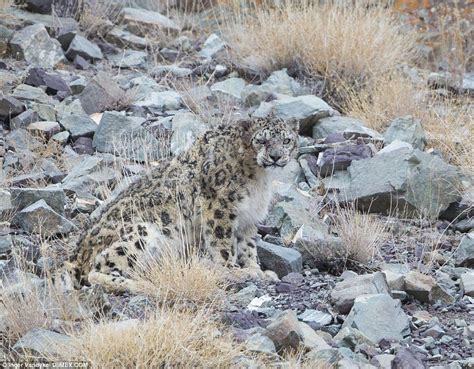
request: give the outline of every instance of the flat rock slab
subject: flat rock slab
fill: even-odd
[[[474,268],[474,233],[470,233],[463,237],[457,249],[454,254],[455,265],[459,267],[465,267]]]
[[[84,37],[80,35],[75,35],[70,44],[66,52],[66,55],[69,60],[74,60],[78,56],[79,56],[91,62],[103,59],[103,55],[99,47],[95,44]]]
[[[149,33],[160,31],[171,32],[175,34],[180,31],[180,27],[171,19],[157,12],[138,8],[124,8],[121,13],[121,23],[127,26],[127,30],[139,36],[145,36]]]
[[[331,294],[331,300],[338,310],[342,313],[348,313],[352,307],[356,298],[364,295],[373,294],[384,294],[389,295],[390,291],[387,282],[383,273],[379,272],[376,272],[372,274],[359,276],[345,280],[341,282],[337,283]]]
[[[22,356],[29,357],[29,358],[34,357],[40,359],[49,358],[47,359],[58,358],[56,359],[65,358],[70,358],[75,353],[77,353],[77,349],[74,345],[74,339],[68,336],[44,329],[40,328],[34,328],[28,332],[17,341],[13,348],[15,352]]]
[[[400,300],[394,300],[389,294],[376,294],[357,297],[354,302],[354,306],[343,324],[342,328],[351,327],[359,330],[376,345],[381,339],[399,341],[410,334],[409,320],[407,315],[402,311]]]
[[[461,289],[464,295],[474,297],[474,272],[469,272],[465,273],[464,273],[460,275],[461,282]]]
[[[300,252],[294,249],[278,246],[261,240],[257,242],[257,253],[262,267],[273,271],[281,278],[292,272],[302,272],[302,257]]]
[[[420,121],[411,116],[407,116],[403,117],[397,118],[390,123],[390,125],[384,135],[385,140],[387,143],[391,143],[396,140],[397,140],[411,144],[414,148],[418,149],[423,150],[425,146],[427,141],[425,133],[423,129]]]
[[[66,130],[70,133],[72,139],[75,140],[80,137],[88,137],[92,138],[98,127],[98,126],[89,116],[85,115],[78,115],[72,114],[61,119],[59,123]]]
[[[11,202],[19,211],[31,205],[40,200],[44,200],[53,210],[59,214],[63,215],[66,199],[64,192],[61,188],[54,186],[55,187],[39,188],[10,188],[11,198]]]
[[[84,89],[82,93],[78,96],[83,109],[89,115],[93,113],[102,112],[106,110],[111,110],[119,104],[125,96],[125,92],[120,87],[111,77],[111,76],[105,73],[98,73],[89,83]]]
[[[312,134],[314,139],[324,139],[333,134],[342,134],[346,138],[351,137],[355,138],[362,137],[373,138],[383,142],[383,136],[377,132],[365,126],[364,122],[354,118],[342,116],[333,116],[319,119],[312,129]]]
[[[74,224],[56,212],[43,200],[39,200],[16,214],[12,223],[18,226],[27,232],[36,233],[48,237],[59,234],[67,234],[77,227]]]
[[[50,38],[45,26],[41,24],[36,24],[26,27],[14,34],[10,42],[12,53],[15,56],[23,59],[31,65],[34,65],[46,68],[52,68],[61,62],[65,61],[65,59],[61,46],[57,40]]]
[[[353,161],[348,169],[351,179],[350,187],[348,193],[344,195],[343,201],[356,201],[359,208],[372,212],[391,214],[399,213],[409,217],[424,216],[430,218],[437,218],[441,212],[447,209],[449,205],[458,198],[457,186],[460,179],[457,168],[448,164],[438,157],[416,149],[402,148],[397,150],[382,153],[378,153],[373,157],[368,159]]]
[[[27,130],[29,132],[35,136],[42,137],[49,139],[50,138],[57,133],[61,131],[61,130],[60,126],[58,122],[46,121],[41,121],[39,122],[35,122],[28,125]]]
[[[445,303],[450,303],[454,302],[454,297],[449,294],[432,276],[423,274],[417,271],[410,271],[405,277],[405,291],[416,299],[423,302],[429,303],[433,303],[439,300]]]

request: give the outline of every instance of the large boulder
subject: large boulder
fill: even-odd
[[[331,116],[335,113],[334,109],[329,106],[325,101],[313,95],[301,95],[303,96],[291,97],[285,97],[271,101],[271,109],[269,113],[276,117],[284,120],[297,119],[300,123],[300,134],[310,134],[313,126],[319,119]]]
[[[63,128],[69,132],[72,139],[75,140],[80,137],[90,137],[92,138],[97,129],[97,125],[89,116],[85,115],[81,115],[71,114],[61,119],[59,123]]]
[[[66,56],[72,61],[78,56],[79,56],[87,60],[92,62],[94,61],[103,59],[103,55],[99,47],[95,44],[88,40],[84,37],[77,34],[72,40],[66,52]]]
[[[460,279],[461,281],[460,286],[463,293],[465,295],[472,297],[474,297],[474,272],[472,271],[461,274]]]
[[[266,329],[265,335],[269,337],[273,342],[278,352],[290,349],[297,349],[300,344],[303,340],[303,333],[298,321],[296,314],[292,310],[288,310],[281,313],[274,318],[273,322],[268,325]]]
[[[11,200],[12,205],[21,210],[31,205],[40,200],[43,200],[56,212],[63,215],[66,201],[66,198],[63,190],[55,185],[50,187],[42,188],[10,188]]]
[[[317,168],[315,171],[310,165],[310,167],[314,174],[320,173],[319,174],[324,177],[331,175],[336,171],[345,170],[351,165],[352,161],[370,158],[372,154],[370,147],[362,143],[358,144],[349,144],[327,149],[318,157]]]
[[[120,87],[111,77],[111,76],[105,73],[99,73],[92,79],[79,96],[80,103],[86,114],[90,114],[100,112],[111,109],[118,106],[123,100],[125,96],[125,92]]]
[[[302,272],[302,256],[297,250],[287,247],[283,247],[259,240],[257,243],[257,253],[261,264],[263,268],[273,271],[281,278],[292,272]]]
[[[243,91],[246,85],[245,79],[237,78],[229,78],[220,82],[217,82],[211,86],[211,90],[214,94],[219,95],[226,97],[240,100]]]
[[[136,8],[124,8],[121,13],[121,23],[125,25],[129,31],[137,35],[142,36],[159,31],[171,32],[175,34],[180,31],[180,27],[173,21],[169,18],[157,12]]]
[[[170,144],[171,152],[176,155],[190,148],[197,137],[206,131],[207,127],[206,124],[201,121],[198,116],[192,113],[178,113],[173,117],[172,124],[172,129],[173,131]]]
[[[376,345],[381,339],[401,341],[405,336],[410,334],[409,320],[406,314],[402,310],[400,301],[393,299],[389,294],[376,294],[361,296],[355,299],[353,308],[347,317],[342,328],[351,327],[359,330]]]
[[[461,267],[465,267],[474,268],[474,233],[469,233],[461,239],[460,243],[454,254],[455,265]]]
[[[76,228],[74,224],[56,212],[42,199],[25,208],[16,214],[12,223],[18,226],[27,232],[36,233],[47,237],[59,234],[67,234]]]
[[[18,340],[13,347],[13,351],[19,355],[28,358],[32,358],[41,359],[48,358],[49,360],[73,357],[78,354],[77,347],[74,339],[66,335],[41,328],[33,328]]]
[[[406,216],[423,216],[435,218],[458,198],[457,186],[459,182],[459,175],[456,168],[446,163],[439,157],[425,153],[419,150],[404,147],[399,149],[380,152],[370,159],[353,161],[348,169],[351,177],[349,192],[344,195],[344,200],[356,201],[358,206],[366,211],[390,214],[398,212]]]
[[[444,303],[450,303],[454,302],[454,298],[444,287],[437,283],[435,279],[432,276],[423,274],[417,271],[410,271],[405,278],[405,291],[416,299],[423,302],[429,303],[433,303],[439,300]]]
[[[384,135],[386,143],[391,143],[396,140],[406,142],[411,144],[414,148],[422,150],[424,149],[426,142],[426,137],[420,121],[416,119],[412,116],[407,116],[403,117],[397,118],[390,123],[390,125]]]
[[[340,116],[332,116],[320,119],[319,119],[317,123],[313,126],[312,135],[314,139],[324,139],[329,136],[335,134],[342,134],[346,139],[362,137],[371,138],[382,141],[384,137],[377,132],[365,126],[363,122],[355,118]]]
[[[390,290],[386,280],[384,274],[380,272],[375,272],[375,273],[347,279],[341,282],[337,283],[331,294],[331,301],[341,313],[348,313],[352,307],[356,298],[366,295],[377,294],[383,294],[390,295]]]
[[[113,153],[120,149],[118,146],[124,137],[123,138],[124,133],[129,132],[135,129],[138,129],[145,120],[143,118],[127,116],[119,112],[112,111],[108,111],[103,114],[98,127],[93,138],[93,146],[97,151],[102,152]]]
[[[22,113],[25,108],[24,104],[19,100],[13,97],[0,95],[0,120],[4,120],[9,119],[18,115]]]
[[[52,68],[61,62],[63,62],[65,59],[61,46],[57,40],[50,38],[45,26],[41,24],[35,24],[26,27],[14,34],[10,42],[10,45],[13,55],[18,58],[22,58],[31,65],[34,65],[46,68]]]

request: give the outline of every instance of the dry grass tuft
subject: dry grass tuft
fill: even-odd
[[[169,367],[192,368],[198,367],[207,368],[232,367],[235,359],[240,353],[240,346],[233,341],[230,333],[226,331],[216,322],[210,321],[208,310],[204,309],[197,312],[166,310],[159,311],[155,316],[142,322],[137,322],[117,327],[117,325],[104,323],[92,324],[76,337],[82,358],[97,368],[150,368]]]
[[[157,297],[160,302],[169,305],[183,305],[200,306],[214,303],[219,301],[223,296],[223,292],[226,286],[222,272],[218,270],[208,262],[197,255],[197,252],[186,246],[182,246],[183,250],[181,252],[174,247],[170,246],[165,248],[165,250],[159,258],[150,257],[146,262],[141,262],[138,267],[133,276],[143,288],[145,294]]]
[[[346,261],[355,261],[366,265],[376,257],[382,244],[385,239],[385,224],[379,220],[376,216],[369,214],[359,212],[354,204],[349,204],[343,208],[338,206],[336,209],[335,220],[335,229],[342,241],[344,248]]]
[[[396,20],[391,11],[383,6],[374,6],[367,8],[364,2],[326,2],[322,4],[314,4],[308,1],[291,2],[286,0],[280,8],[258,8],[251,17],[243,17],[230,24],[227,34],[238,59],[245,63],[255,66],[268,73],[285,67],[294,69],[295,65],[313,77],[321,76],[327,81],[331,95],[340,94],[349,86],[358,90],[362,87],[375,85],[379,80],[393,73],[402,62],[410,62],[414,57],[416,34],[402,30],[402,25]]]

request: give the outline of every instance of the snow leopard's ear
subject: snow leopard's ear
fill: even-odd
[[[290,119],[285,120],[285,124],[286,124],[288,128],[293,130],[297,133],[299,133],[300,124],[299,120],[294,118],[290,118]]]

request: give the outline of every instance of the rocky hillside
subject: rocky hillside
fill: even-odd
[[[25,0],[15,6],[6,4],[0,11],[0,339],[0,362],[82,361],[90,367],[222,367],[436,369],[474,369],[474,181],[472,164],[474,73],[466,35],[473,35],[469,18],[461,18],[459,49],[446,56],[429,35],[436,14],[412,8],[384,28],[403,22],[401,30],[426,25],[424,34],[408,52],[422,54],[416,62],[395,60],[392,70],[372,63],[387,61],[389,49],[406,50],[395,45],[400,29],[392,32],[394,44],[378,52],[366,38],[367,53],[351,50],[349,65],[325,49],[322,42],[314,46],[314,58],[283,37],[305,36],[285,29],[272,38],[280,24],[289,24],[284,11],[272,8],[260,14],[246,2],[225,2],[189,10],[179,0],[173,6],[150,9],[151,2],[135,3],[132,8],[112,1],[73,2]],[[148,283],[142,294],[109,295],[96,285],[69,295],[58,295],[51,283],[51,274],[64,263],[81,231],[94,222],[101,207],[137,177],[190,147],[199,134],[220,124],[234,124],[243,118],[272,116],[300,121],[299,153],[274,182],[275,199],[265,222],[260,224],[257,247],[262,268],[277,273],[279,282],[241,278],[216,269],[203,259],[170,260],[144,277]],[[260,23],[243,33],[237,15]],[[343,28],[346,12],[335,8],[338,15],[334,35]],[[356,22],[370,22],[365,7]],[[390,9],[383,8],[376,16],[392,17]],[[438,27],[436,39],[441,43],[444,35]],[[262,50],[275,52],[264,61]],[[276,16],[269,24],[263,21],[270,13]],[[345,36],[358,37],[356,29]],[[296,18],[297,25],[309,19]]]

